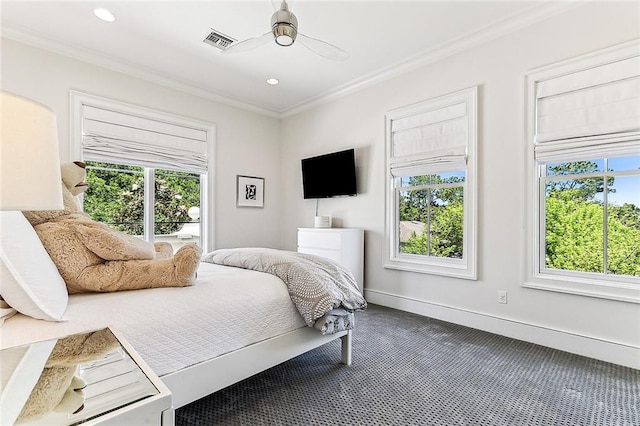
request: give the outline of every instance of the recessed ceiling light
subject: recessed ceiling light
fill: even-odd
[[[275,85],[279,84],[279,80],[276,78],[269,78],[266,80],[267,84],[271,85]]]
[[[93,11],[93,12],[95,16],[102,20],[106,22],[113,22],[115,21],[115,17],[111,12],[106,9],[102,8],[98,8]]]

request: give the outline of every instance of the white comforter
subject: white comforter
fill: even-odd
[[[331,259],[314,255],[268,248],[237,248],[216,250],[203,257],[203,262],[236,267],[268,273],[278,277],[286,284],[290,297],[309,327],[316,327],[324,334],[353,329],[353,311],[364,310],[368,304],[359,291],[354,276],[347,268]]]
[[[277,277],[264,273],[205,263],[200,264],[196,285],[184,288],[165,288],[96,294],[72,295],[65,315],[67,322],[53,322],[38,320],[18,314],[7,320],[0,330],[0,347],[4,348],[107,326],[119,330],[146,361],[159,377],[240,348],[305,326],[305,322],[291,301],[284,283]]]

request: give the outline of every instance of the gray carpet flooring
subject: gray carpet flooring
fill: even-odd
[[[175,411],[177,426],[198,425],[496,425],[504,426],[599,425],[640,426],[640,371],[388,308],[372,305],[364,312],[358,313],[353,345],[353,366],[339,365],[340,351],[339,342],[332,342]]]

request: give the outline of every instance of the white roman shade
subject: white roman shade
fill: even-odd
[[[468,128],[467,107],[465,103],[459,103],[412,116],[392,120],[391,124],[393,157],[413,156],[417,155],[437,161],[448,158],[459,157],[464,157],[466,153],[468,136]]]
[[[207,134],[206,130],[152,118],[133,115],[93,106],[82,105],[82,152],[85,160],[134,165],[173,170],[185,171],[201,174],[207,172]]]
[[[410,176],[465,168],[469,151],[470,135],[475,132],[474,127],[476,122],[475,103],[477,88],[472,88],[390,112],[387,116],[387,130],[390,172],[393,177]]]
[[[570,157],[575,158],[577,154],[585,158],[594,158],[604,155],[605,150],[609,156],[638,154],[640,135],[640,49],[636,46],[620,51],[618,55],[594,58],[578,71],[559,73],[554,76],[545,76],[535,82],[535,99],[536,115],[534,148],[536,160],[543,162],[563,161]]]

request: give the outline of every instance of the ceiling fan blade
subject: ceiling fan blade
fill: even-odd
[[[259,47],[272,41],[273,41],[273,36],[272,32],[268,32],[263,35],[238,42],[232,44],[226,49],[221,52],[224,54],[245,52]]]
[[[343,61],[347,60],[350,56],[347,52],[336,46],[326,42],[306,36],[298,32],[296,40],[313,52],[330,60]]]

